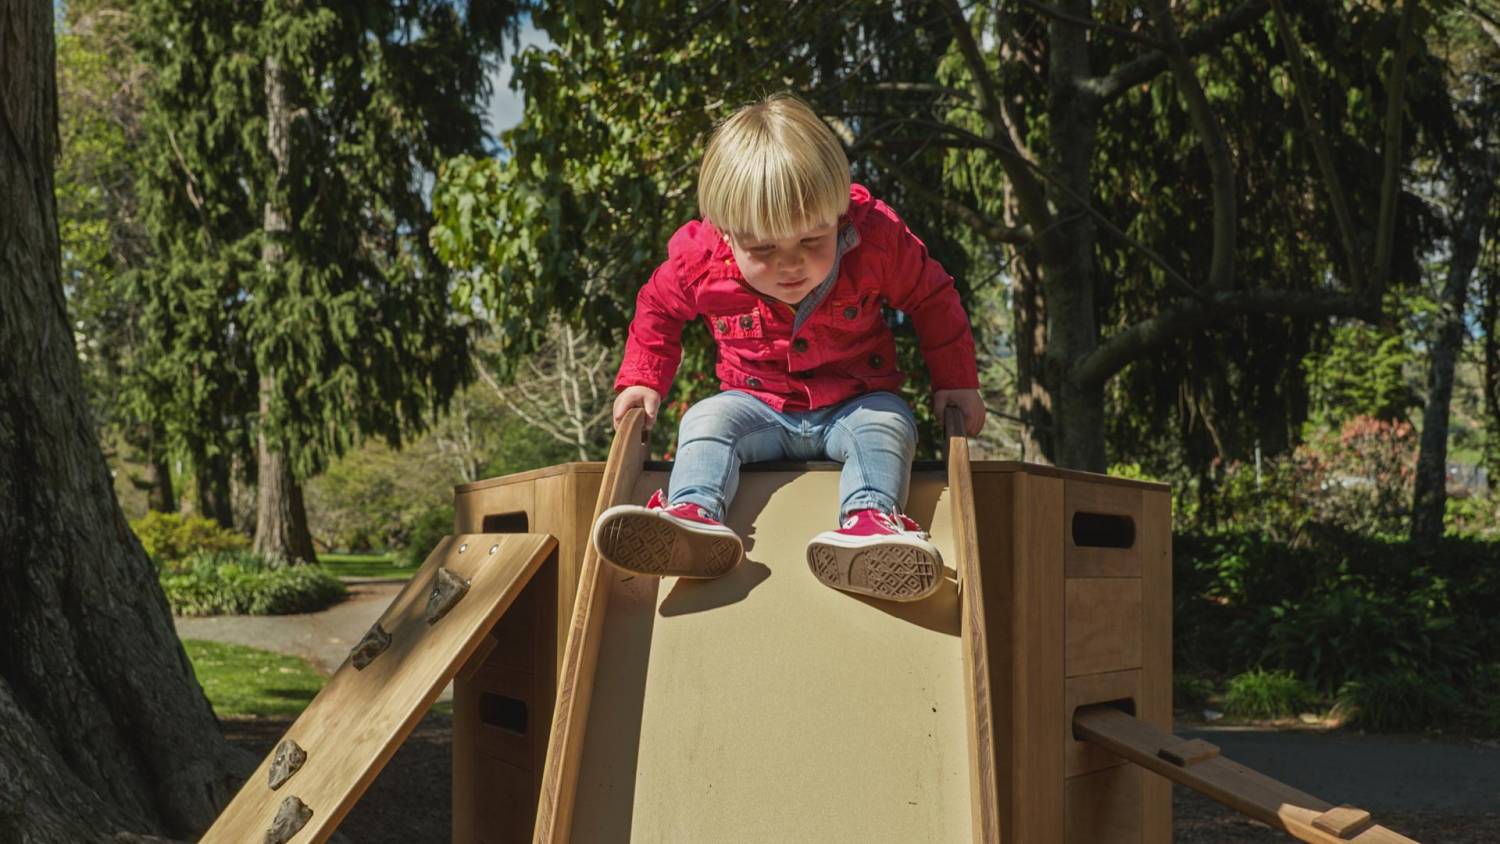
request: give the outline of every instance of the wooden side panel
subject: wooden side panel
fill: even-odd
[[[1143,492],[1139,535],[1142,560],[1142,689],[1136,712],[1140,719],[1169,733],[1172,728],[1172,577],[1171,501],[1169,492]],[[1153,772],[1145,772],[1142,781],[1144,837],[1148,844],[1170,841],[1172,836],[1171,782]]]
[[[1065,569],[1067,577],[1138,577],[1141,571],[1140,545],[1143,490],[1090,481],[1065,480]],[[1101,530],[1089,530],[1091,516],[1111,517]],[[1111,528],[1116,524],[1130,528],[1126,536],[1117,535]],[[1100,542],[1112,543],[1130,539],[1128,547],[1100,546]]]
[[[546,531],[558,539],[559,547],[553,598],[549,607],[539,609],[542,624],[551,625],[551,631],[545,636],[544,653],[538,653],[538,659],[547,665],[554,681],[561,667],[561,643],[565,641],[566,632],[576,594],[577,579],[587,539],[586,534],[580,534],[576,507],[573,498],[580,486],[579,479],[582,473],[571,472],[566,474],[537,479],[535,496],[537,521]]]
[[[1066,675],[1072,677],[1141,667],[1142,657],[1142,588],[1140,578],[1069,578],[1066,582]]]
[[[1120,765],[1097,772],[1069,779],[1065,787],[1066,828],[1064,841],[1068,844],[1157,844],[1170,839],[1144,839],[1142,825],[1142,791],[1143,777],[1152,776],[1133,765]]]
[[[984,585],[984,613],[990,657],[988,677],[991,693],[991,719],[995,740],[995,769],[1002,842],[1015,842],[1013,805],[1021,784],[1017,778],[1013,717],[1016,687],[1014,676],[1015,633],[1013,629],[1015,600],[1015,473],[978,472],[973,474],[975,501],[983,511],[976,524],[979,559]]]
[[[1014,477],[1014,503],[1015,521],[1012,545],[1011,673],[1013,682],[1011,736],[1013,751],[1009,813],[1012,827],[1003,840],[1014,842],[1055,842],[1064,836],[1064,761],[1062,744],[1058,739],[1064,732],[1064,631],[1063,627],[1064,517],[1063,480],[1017,473]]]
[[[493,486],[455,496],[455,534],[483,532],[485,517],[498,514],[527,513],[529,522],[535,514],[535,481],[525,480],[510,484]],[[549,533],[533,524],[528,526],[527,532]]]

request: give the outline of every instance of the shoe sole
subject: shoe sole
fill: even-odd
[[[837,589],[893,601],[908,602],[921,600],[935,593],[941,584],[942,565],[940,556],[920,546],[889,541],[876,545],[845,546],[826,542],[814,541],[809,544],[807,551],[808,563],[814,575],[823,583]]]
[[[606,512],[595,527],[594,543],[601,556],[619,568],[645,575],[696,578],[714,578],[726,574],[738,564],[743,554],[743,547],[738,538],[718,533],[696,532],[648,512],[630,512],[612,515]]]

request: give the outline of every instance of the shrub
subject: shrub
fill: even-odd
[[[423,512],[414,522],[405,544],[397,556],[399,562],[405,565],[420,565],[443,538],[452,533],[454,514],[453,508],[447,505],[430,508]]]
[[[1208,701],[1215,691],[1214,682],[1208,678],[1190,674],[1174,673],[1173,677],[1174,695],[1174,708],[1185,708],[1202,705]]]
[[[175,562],[198,552],[229,552],[245,550],[251,546],[249,538],[240,533],[222,527],[212,519],[153,511],[130,523],[149,556],[160,564]]]
[[[321,567],[312,565],[290,565],[279,559],[244,551],[197,554],[162,572],[160,580],[174,614],[184,616],[234,614],[269,615],[319,611],[344,598],[348,592],[340,581]]]
[[[1345,717],[1345,722],[1376,731],[1422,730],[1449,719],[1460,707],[1459,693],[1443,679],[1408,669],[1373,675],[1347,683],[1340,690],[1337,708]]]
[[[1310,688],[1289,671],[1267,671],[1257,668],[1233,677],[1229,682],[1224,701],[1226,710],[1231,714],[1246,718],[1269,719],[1288,717],[1302,711],[1315,700]]]

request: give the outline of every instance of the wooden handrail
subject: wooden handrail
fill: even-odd
[[[539,844],[568,841],[609,589],[605,574],[607,570],[592,542],[592,522],[580,572],[578,589],[564,651],[534,830],[534,842]],[[622,420],[611,446],[593,516],[595,522],[605,509],[627,501],[640,476],[649,450],[649,437],[643,409],[631,409]]]
[[[966,712],[970,767],[971,824],[973,841],[994,844],[1000,841],[998,790],[992,716],[993,711],[989,677],[989,657],[972,479],[965,423],[961,409],[948,407],[944,419],[947,444],[945,451],[948,473],[948,493],[952,511],[954,561],[960,592],[960,626],[964,665]]]

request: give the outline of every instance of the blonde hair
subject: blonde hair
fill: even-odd
[[[716,128],[707,146],[699,173],[698,195],[700,214],[722,232],[746,234],[758,239],[782,239],[793,236],[811,226],[836,222],[849,204],[850,175],[848,162],[839,140],[806,103],[789,93],[780,93],[739,109]]]

